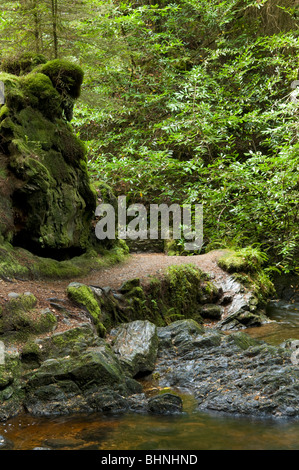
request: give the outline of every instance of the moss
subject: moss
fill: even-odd
[[[51,356],[53,356],[53,351],[55,355],[61,351],[66,356],[65,351],[71,351],[83,349],[86,347],[86,344],[91,344],[94,340],[94,332],[91,326],[84,325],[79,327],[72,328],[63,332],[52,335],[49,341],[51,343],[48,348],[50,352]]]
[[[93,294],[92,290],[87,286],[82,284],[76,283],[71,283],[67,289],[67,294],[70,299],[71,300],[78,305],[84,307],[90,315],[97,329],[99,336],[104,337],[106,330],[104,326],[101,321],[102,315],[100,307]]]
[[[272,281],[269,277],[265,272],[261,271],[262,272],[257,273],[252,282],[253,286],[253,293],[257,300],[257,305],[261,306],[261,307],[265,306],[269,299],[274,297],[276,294],[276,290],[274,285]]]
[[[78,65],[62,59],[56,59],[46,63],[38,69],[38,70],[50,78],[54,87],[62,97],[61,105],[64,111],[65,116],[68,121],[72,121],[74,101],[79,98],[84,75],[83,70]]]
[[[125,311],[129,320],[146,319],[154,323],[158,326],[163,326],[180,319],[191,318],[195,319],[199,324],[203,322],[200,314],[201,304],[205,304],[216,300],[219,296],[219,290],[209,281],[207,281],[207,276],[192,265],[183,265],[170,267],[160,279],[154,277],[149,279],[149,282],[141,284],[140,279],[137,278],[126,281],[119,290],[122,294],[126,305],[119,310]]]
[[[0,378],[2,375],[2,391],[0,388],[0,420],[4,420],[10,417],[15,415],[22,410],[22,401],[24,397],[24,391],[20,379],[22,370],[21,367],[21,363],[19,359],[16,355],[10,354],[6,354],[5,361],[5,365],[0,367]]]
[[[186,316],[186,313],[191,319],[193,313],[197,312],[199,302],[200,304],[201,294],[201,284],[203,276],[202,272],[190,265],[186,265],[182,266],[172,266],[166,271],[167,291],[167,302],[171,310],[171,317],[177,319],[178,314]]]
[[[56,144],[66,162],[73,165],[80,166],[80,162],[82,162],[82,160],[86,160],[86,146],[84,142],[79,139],[75,134],[74,136],[73,129],[68,125],[66,124],[57,130],[56,139]]]
[[[57,323],[57,319],[56,317],[53,313],[49,311],[45,311],[40,313],[38,320],[35,324],[34,327],[34,332],[38,334],[51,331],[56,327]]]
[[[259,345],[260,343],[259,341],[242,332],[236,332],[238,333],[233,333],[229,335],[228,340],[229,341],[234,343],[240,348],[244,350],[245,350],[252,346],[253,347]]]
[[[58,90],[60,94],[67,94],[74,99],[79,98],[80,94],[81,85],[84,77],[84,73],[80,66],[63,59],[56,59],[46,63],[40,68],[40,72],[46,75],[50,78],[52,82],[54,87]]]
[[[171,239],[167,240],[165,240],[164,245],[164,252],[169,256],[174,256],[190,254],[190,253],[185,251],[184,246],[181,242],[181,240]]]
[[[23,75],[31,72],[34,68],[40,64],[43,64],[47,62],[47,60],[45,56],[41,54],[26,52],[16,56],[11,56],[3,58],[1,62],[1,70],[8,73],[16,75]]]
[[[275,295],[275,288],[273,283],[269,277],[263,269],[263,265],[268,257],[257,249],[251,247],[247,247],[236,251],[231,251],[218,260],[218,265],[226,271],[233,274],[233,278],[247,289],[252,291],[256,304],[255,309],[258,307],[264,307],[268,300]]]
[[[0,75],[0,80],[4,83],[5,89],[5,103],[8,108],[12,110],[20,111],[26,104],[24,95],[22,91],[19,79],[14,75],[9,74],[1,72]]]
[[[5,366],[1,365],[0,366],[0,391],[4,389],[12,384],[14,380],[13,374],[5,369]]]
[[[39,366],[42,361],[42,354],[40,349],[37,343],[31,340],[29,340],[22,346],[20,356],[21,362],[31,366],[32,367]]]
[[[0,121],[1,121],[7,117],[9,113],[9,109],[6,105],[2,105],[0,109]]]
[[[13,298],[11,299],[6,303],[5,308],[10,314],[21,312],[27,312],[31,310],[37,305],[37,301],[36,297],[32,294],[28,293],[29,294],[24,294],[17,297],[18,298]]]
[[[28,102],[28,105],[41,111],[44,116],[51,120],[62,116],[62,107],[61,109],[62,98],[53,86],[49,77],[41,73],[31,73],[20,80],[21,85],[25,98]]]
[[[93,184],[96,191],[99,199],[102,203],[106,203],[111,204],[114,208],[116,212],[117,217],[118,202],[117,198],[114,193],[112,188],[108,184],[103,181],[95,180],[97,181],[93,181]]]
[[[120,292],[123,293],[127,293],[131,291],[132,291],[132,289],[140,287],[140,280],[139,278],[135,278],[124,282],[120,288]]]
[[[219,258],[217,262],[220,267],[229,273],[242,272],[246,273],[259,271],[264,263],[267,259],[266,255],[259,250],[249,246],[235,251],[228,251],[226,254]]]
[[[121,245],[111,252],[107,251],[100,255],[94,250],[90,249],[81,256],[74,257],[69,260],[59,261],[53,259],[36,256],[27,250],[20,248],[13,248],[11,244],[7,243],[3,243],[0,247],[0,277],[4,278],[39,279],[70,279],[88,274],[92,270],[98,270],[115,264],[124,261],[127,256],[127,252],[123,250]]]
[[[12,201],[11,211],[0,205],[0,214],[7,213],[14,217],[6,222],[5,217],[1,217],[1,232],[16,245],[25,247],[38,254],[45,249],[58,250],[76,248],[83,253],[90,245],[92,227],[91,223],[96,205],[96,194],[90,183],[86,165],[81,165],[86,159],[85,144],[75,135],[72,128],[62,117],[62,106],[66,98],[53,86],[52,79],[47,75],[41,72],[40,68],[25,76],[17,77],[3,72],[0,76],[5,85],[6,106],[2,107],[3,113],[0,120],[1,145],[6,157],[5,169],[10,187],[5,189],[7,194],[3,194],[3,200]],[[15,227],[5,229],[12,222]],[[74,65],[70,64],[71,71]],[[15,228],[14,234],[11,228]]]
[[[132,288],[124,294],[127,302],[127,309],[130,320],[137,320],[141,318],[148,318],[149,312],[147,311],[146,298],[143,288],[137,286]],[[133,282],[137,280],[133,280]]]
[[[48,310],[39,312],[35,310],[37,304],[37,300],[33,294],[26,294],[20,295],[16,298],[10,299],[5,305],[2,316],[2,327],[4,332],[11,331],[24,333],[24,338],[28,334],[38,334],[50,331],[52,331],[54,326],[57,324],[57,320],[54,314]]]

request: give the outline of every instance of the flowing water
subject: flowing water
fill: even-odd
[[[0,423],[0,450],[1,448],[1,436],[7,440],[14,450],[30,450],[37,447],[64,450],[166,450],[299,450],[299,420],[283,421],[207,414],[197,412],[195,400],[190,395],[182,395],[185,413],[177,416],[156,416],[133,413],[117,416],[105,416],[101,414],[83,415],[72,417],[44,418],[33,418],[27,415],[19,416],[4,423]],[[258,328],[252,328],[247,331],[250,335],[276,345],[289,338],[299,339],[299,304],[278,301],[269,303],[267,313],[273,322]]]
[[[268,318],[273,321],[260,327],[248,329],[246,332],[255,338],[263,340],[270,344],[277,345],[281,344],[285,340],[290,338],[293,339],[299,339],[299,303],[280,300],[273,300],[268,303],[266,311]]]

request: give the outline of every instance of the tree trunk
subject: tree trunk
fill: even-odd
[[[52,25],[53,37],[54,55],[55,59],[58,58],[58,38],[57,29],[58,9],[58,0],[51,0],[52,14]]]

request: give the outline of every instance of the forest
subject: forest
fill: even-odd
[[[299,142],[298,138],[299,80],[299,0],[1,0],[0,30],[0,450],[131,450],[298,449],[299,421],[298,383],[299,379]],[[173,228],[162,238],[165,220],[157,219],[153,230],[157,238],[124,240],[120,232],[132,226],[135,208],[144,208],[146,223],[154,208],[174,207],[186,214],[187,208],[201,208],[175,226],[175,210],[170,216]],[[108,205],[114,215],[111,237],[101,238],[100,224]],[[133,210],[125,224],[120,225],[120,202],[124,200]],[[202,214],[203,230],[191,244],[188,230],[197,223]],[[102,454],[103,463],[119,463],[117,455]]]
[[[269,270],[293,273],[298,267],[298,106],[292,85],[298,78],[298,2],[290,0],[244,0],[220,1],[182,0],[171,2],[167,0],[111,1],[14,0],[2,2],[0,34],[2,70],[11,72],[22,55],[66,59],[82,67],[84,75],[81,95],[75,106],[71,125],[88,149],[88,170],[93,180],[108,183],[116,196],[125,194],[130,201],[147,205],[153,203],[204,204],[204,244],[201,252],[224,247],[244,249],[248,257],[261,256],[268,260]],[[182,253],[183,240],[177,240],[173,252]]]

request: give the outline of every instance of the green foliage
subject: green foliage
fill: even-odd
[[[254,0],[212,1],[197,0],[121,1],[86,0],[83,6],[76,0],[71,11],[70,2],[58,2],[58,50],[74,62],[82,64],[85,73],[80,102],[76,108],[72,124],[88,148],[88,166],[94,181],[108,183],[116,196],[126,194],[130,202],[155,203],[204,204],[204,251],[212,248],[257,246],[268,255],[268,265],[285,272],[298,270],[298,104],[290,100],[291,84],[298,77],[298,9],[294,0]],[[12,19],[18,24],[21,15],[25,24],[32,26],[26,44],[34,50],[45,53],[53,48],[53,26],[48,3],[42,0],[23,7],[13,14],[3,2],[3,22],[0,28],[4,55],[11,49],[2,38],[13,34]],[[72,117],[72,99],[79,94],[78,84],[83,76],[76,70],[72,83],[64,82],[62,69],[55,60],[51,67],[40,65],[39,72],[48,68],[48,75],[65,99],[63,106],[67,119]],[[12,100],[22,103],[23,97],[16,87]],[[3,119],[3,132],[11,132],[10,121]],[[62,35],[62,28],[71,33]],[[25,47],[24,37],[19,47]]]
[[[124,2],[117,6],[113,1],[107,8],[109,14],[97,19],[97,27],[107,44],[113,34],[118,49],[118,61],[113,61],[107,49],[100,57],[105,66],[97,70],[98,81],[90,82],[88,76],[82,97],[86,100],[76,110],[74,125],[88,145],[89,169],[94,179],[106,181],[118,195],[126,194],[131,202],[156,203],[204,204],[204,251],[216,247],[229,247],[236,243],[242,248],[256,244],[268,255],[270,264],[284,271],[298,269],[298,105],[290,100],[291,84],[298,76],[298,26],[290,1],[283,2],[280,9],[270,0],[263,2],[209,2],[180,0],[174,4],[164,1],[153,5],[149,2],[134,3]],[[98,107],[89,104],[98,97]],[[277,20],[273,26],[273,14]]]
[[[225,270],[230,273],[243,272],[256,272],[260,270],[262,266],[268,259],[265,253],[262,253],[259,249],[247,246],[247,247],[241,249],[236,251],[232,251],[228,252],[220,258],[218,260],[218,265]]]

